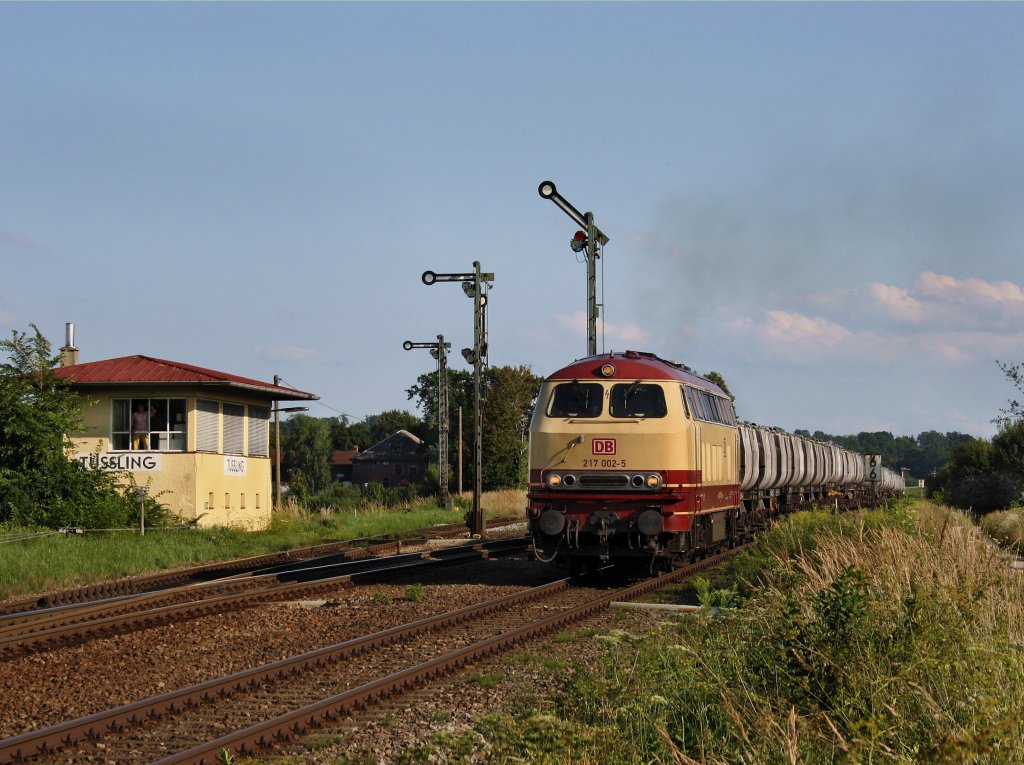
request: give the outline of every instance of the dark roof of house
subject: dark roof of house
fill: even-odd
[[[421,459],[420,449],[422,445],[422,440],[405,430],[398,430],[376,444],[352,457],[352,462],[369,462],[383,460],[398,460]]]
[[[116,385],[123,384],[137,385],[174,384],[218,388],[241,389],[266,395],[275,400],[314,400],[320,398],[314,394],[286,387],[183,363],[159,359],[141,355],[133,355],[57,368],[53,371],[60,378],[69,380],[75,387]]]

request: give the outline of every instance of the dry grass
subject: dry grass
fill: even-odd
[[[488,721],[489,740],[502,742],[497,759],[512,762],[539,758],[549,762],[589,761],[607,763],[649,762],[700,763],[1001,763],[1024,762],[1024,589],[1006,554],[989,545],[965,516],[922,502],[857,515],[801,514],[784,520],[764,545],[762,575],[739,608],[723,609],[720,618],[692,617],[665,622],[657,633],[632,636],[609,633],[580,648],[582,665],[567,681],[555,725],[538,741],[537,714]]]

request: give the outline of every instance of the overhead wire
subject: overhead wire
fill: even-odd
[[[356,417],[326,404],[318,399],[312,402],[332,411],[341,416],[351,419],[356,422],[358,422],[366,419],[366,416],[360,417]],[[283,379],[279,377],[279,382],[285,386],[297,390],[299,390]]]

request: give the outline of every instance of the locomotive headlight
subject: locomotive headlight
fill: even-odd
[[[615,369],[614,365],[610,363],[606,363],[600,367],[600,374],[604,377],[611,377],[615,374]]]
[[[560,475],[556,473],[552,473],[547,476],[546,482],[549,488],[557,488],[562,484],[562,479]]]
[[[655,489],[659,488],[662,484],[662,477],[658,474],[649,474],[646,479],[646,483],[647,487],[651,489]]]

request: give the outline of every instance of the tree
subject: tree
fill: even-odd
[[[51,346],[35,325],[30,325],[34,335],[12,331],[12,339],[0,341],[0,351],[5,352],[8,360],[0,366],[0,522],[56,527],[74,525],[101,528],[121,527],[134,520],[136,505],[124,494],[115,475],[87,468],[67,457],[73,447],[69,435],[82,429],[82,401],[66,382],[56,377],[53,370],[59,359],[51,354]]]
[[[728,388],[722,375],[716,371],[710,371],[705,376],[706,379],[714,383],[726,393],[731,400],[735,401],[735,397]]]
[[[406,430],[421,439],[424,430],[422,421],[412,413],[401,410],[386,410],[378,414],[367,416],[364,420],[368,440],[366,444],[367,448],[373,446],[399,430]]]
[[[1000,474],[1009,485],[1013,495],[1012,500],[1014,504],[1019,504],[1024,490],[1024,420],[1019,420],[1012,424],[1003,427],[997,435],[992,439],[992,465],[995,471]]]
[[[454,465],[458,457],[458,413],[460,406],[463,413],[463,474],[471,477],[474,463],[473,452],[472,405],[473,399],[473,376],[469,371],[447,368],[449,411],[443,415],[449,418],[450,447],[449,459]],[[416,408],[422,412],[423,430],[423,439],[427,446],[429,458],[435,462],[439,459],[437,445],[439,416],[438,405],[437,372],[420,374],[416,383],[406,391],[409,400],[415,400]],[[453,470],[452,480],[456,476]]]
[[[488,490],[518,488],[525,485],[527,476],[527,455],[529,423],[542,378],[535,375],[528,366],[488,368],[486,378],[486,397],[483,403],[483,451],[482,484]]]
[[[346,414],[336,418],[330,418],[330,428],[332,448],[340,450],[351,450],[364,449],[371,445],[367,429],[363,421],[352,422]]]
[[[996,455],[992,443],[976,439],[958,445],[953,450],[947,463],[936,473],[935,482],[947,501],[955,507],[972,510],[978,514],[983,514],[1009,506],[1020,494],[1012,477],[996,468]]]
[[[526,460],[525,441],[533,405],[542,379],[525,366],[488,367],[483,374],[482,427],[482,484],[485,491],[522,486],[525,481]],[[453,417],[459,406],[463,408],[463,473],[472,478],[474,466],[472,414],[473,378],[470,372],[449,369],[449,417]],[[425,373],[406,391],[410,400],[417,399],[417,407],[423,412],[432,453],[436,456],[437,410],[437,373]],[[457,426],[449,429],[453,436],[452,458],[457,455]]]
[[[994,419],[994,423],[1003,426],[1009,425],[1015,421],[1024,420],[1024,405],[1014,399],[1010,399],[1008,408],[1000,410],[1001,416]],[[997,361],[996,363],[1017,390],[1024,391],[1024,365],[1018,364],[1007,364]]]
[[[330,461],[332,447],[330,425],[326,419],[312,417],[305,415],[296,415],[288,421],[287,433],[282,433],[283,451],[288,457],[287,479],[293,491],[301,498],[320,493],[328,488],[331,482]]]

